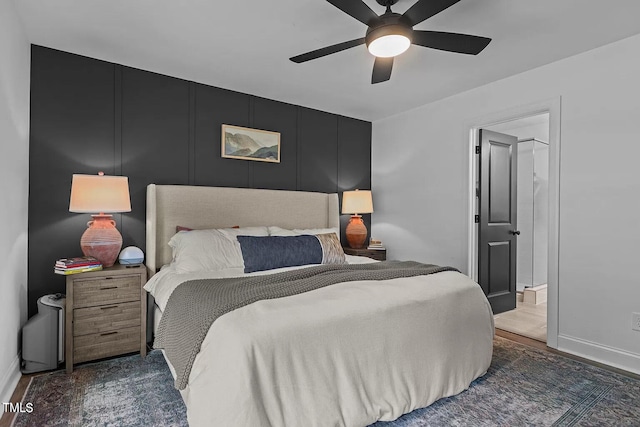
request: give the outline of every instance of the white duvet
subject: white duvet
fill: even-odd
[[[226,314],[213,323],[192,368],[187,388],[180,392],[187,404],[189,426],[365,426],[379,420],[392,420],[417,408],[427,406],[439,398],[456,394],[468,388],[471,381],[485,373],[491,361],[494,329],[491,309],[480,287],[466,276],[456,272],[443,272],[430,275],[374,282],[360,281],[337,284],[295,296],[257,302]],[[183,281],[212,275],[203,273],[177,274],[169,266],[153,277],[144,287],[154,295],[159,306],[163,311],[171,292]],[[349,262],[370,262],[359,257],[348,257]],[[226,278],[238,274],[225,271]]]

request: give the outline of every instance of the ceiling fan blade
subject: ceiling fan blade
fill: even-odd
[[[455,33],[432,31],[426,31],[414,30],[412,42],[413,44],[435,49],[459,53],[470,54],[475,55],[479,53],[491,42],[490,38],[478,36]]]
[[[403,15],[410,20],[413,26],[439,13],[461,0],[418,0],[415,4],[408,9]]]
[[[380,57],[376,57],[374,64],[371,83],[374,84],[386,81],[390,79],[391,74],[393,66],[394,59],[393,57],[385,58]]]
[[[365,43],[365,38],[361,38],[353,40],[344,42],[329,46],[292,57],[290,60],[296,63],[300,63],[315,59],[335,53],[360,45]]]
[[[326,0],[330,3],[347,14],[368,26],[372,26],[380,17],[361,0]]]

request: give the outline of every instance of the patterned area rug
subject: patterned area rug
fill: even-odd
[[[33,402],[33,412],[19,414],[14,421],[14,427],[31,426],[36,427],[55,426],[187,426],[186,415],[186,408],[178,391],[173,385],[173,378],[161,352],[157,350],[149,353],[145,359],[135,355],[77,366],[72,374],[67,375],[64,370],[34,377],[22,402]]]
[[[494,358],[487,374],[473,383],[468,390],[453,397],[442,399],[427,408],[419,409],[392,422],[377,422],[374,427],[464,426],[640,426],[640,381],[497,337],[494,341]],[[187,426],[185,407],[179,393],[173,386],[173,379],[161,353],[153,350],[144,360],[136,355],[80,366],[70,375],[58,371],[33,378],[24,400],[33,403],[34,411],[30,414],[19,414],[14,423],[16,427],[35,426]]]
[[[473,382],[469,389],[453,397],[441,399],[428,407],[411,412],[392,422],[377,422],[374,427],[478,426],[640,426],[640,380],[635,379],[530,347],[499,337],[495,337],[493,359],[487,374]]]

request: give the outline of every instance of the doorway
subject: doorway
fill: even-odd
[[[516,271],[515,278],[516,301],[513,309],[495,315],[495,324],[497,328],[543,342],[547,342],[547,298],[548,254],[548,220],[549,146],[549,113],[543,113],[487,127],[488,130],[513,136],[517,139],[516,208],[517,228],[517,242],[515,267]]]
[[[479,200],[477,196],[479,184],[480,161],[475,149],[480,143],[480,129],[515,134],[519,138],[518,150],[531,161],[528,165],[520,167],[520,175],[529,170],[528,179],[521,177],[522,184],[526,183],[528,191],[530,210],[519,213],[524,217],[516,224],[521,237],[524,231],[519,229],[528,217],[532,220],[528,237],[523,240],[520,257],[519,276],[514,282],[513,289],[521,292],[518,296],[518,304],[524,303],[524,295],[527,290],[528,302],[533,302],[537,309],[546,308],[546,317],[544,312],[538,317],[546,327],[546,342],[549,347],[557,348],[558,328],[558,248],[560,121],[560,97],[491,114],[474,120],[470,125],[469,170],[469,274],[475,281],[479,280],[479,224],[475,223],[479,212]],[[546,274],[546,290],[547,302],[544,304],[544,272],[544,257],[539,254],[546,248],[547,257]],[[539,200],[536,208],[534,197],[544,192],[543,186],[547,188],[547,207]],[[544,174],[543,165],[547,166],[548,178],[545,183],[540,181]],[[535,227],[536,211],[538,224],[546,222],[546,227]],[[500,318],[507,315],[500,315],[496,323],[500,329]],[[546,217],[540,214],[540,210],[547,213]],[[545,149],[548,161],[544,162]],[[545,340],[538,335],[536,339]],[[526,203],[523,198],[521,205]]]

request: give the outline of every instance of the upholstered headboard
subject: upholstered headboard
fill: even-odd
[[[173,256],[168,242],[175,233],[178,225],[196,229],[256,226],[268,226],[273,225],[288,229],[299,228],[320,228],[339,227],[338,194],[331,194],[295,191],[176,185],[163,185],[149,184],[147,188],[146,241],[146,264],[149,270],[149,275],[153,275],[161,266],[170,262]]]

